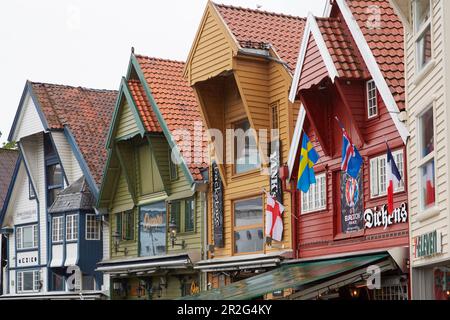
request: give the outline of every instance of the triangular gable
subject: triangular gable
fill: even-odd
[[[412,31],[411,10],[411,0],[390,0],[391,5],[392,5],[402,21],[404,26],[406,26],[409,31]]]
[[[122,78],[118,97],[114,111],[107,142],[107,148],[110,149],[113,142],[118,138],[125,139],[132,137],[139,134],[143,137],[145,134],[145,129],[143,123],[131,94],[130,89],[125,78]]]
[[[10,141],[19,141],[23,137],[29,136],[40,132],[47,131],[49,127],[38,101],[35,96],[31,87],[31,83],[27,80],[15,117],[8,139]]]
[[[189,83],[192,85],[198,82],[203,81],[216,76],[226,70],[231,70],[233,54],[237,52],[240,47],[237,41],[225,23],[212,2],[208,1],[201,23],[187,59],[184,75],[188,78]]]

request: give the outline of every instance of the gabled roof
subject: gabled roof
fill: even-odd
[[[155,110],[149,109],[148,100],[135,99],[144,122],[148,122],[150,126],[154,125],[158,131],[160,127],[167,126],[168,129],[189,168],[190,172],[195,182],[204,180],[201,172],[208,167],[206,162],[207,156],[207,143],[205,135],[205,129],[193,90],[188,83],[183,77],[183,71],[186,63],[181,62],[148,57],[140,55],[134,55],[137,61],[157,106],[157,110],[161,115],[163,122],[156,126],[155,119]],[[194,140],[190,141],[183,141],[183,137],[178,133],[185,131],[192,135]]]
[[[305,25],[306,19],[288,15],[269,12],[213,3],[213,4],[234,36],[241,47],[246,48],[253,48],[254,46],[262,43],[271,45],[280,58],[288,64],[291,73],[294,72],[301,40]]]
[[[367,43],[370,48],[381,71],[398,106],[402,111],[405,107],[404,50],[404,32],[403,25],[400,18],[395,12],[393,7],[388,0],[381,0],[377,1],[367,0],[345,0],[361,30]],[[372,23],[368,20],[372,18],[372,14],[368,14],[368,8],[374,5],[380,10],[381,22],[375,27],[371,27]]]
[[[0,212],[1,212],[9,190],[13,176],[19,156],[19,152],[16,150],[12,150],[4,149],[0,148]]]
[[[50,209],[49,208],[49,213],[55,214],[56,213],[70,212],[82,210],[91,210],[95,204],[95,199],[91,192],[84,176],[80,178],[60,193],[59,193]]]
[[[33,92],[37,99],[42,112],[46,119],[50,130],[62,130],[66,127],[69,129],[82,155],[97,186],[101,184],[103,168],[106,161],[106,140],[117,96],[117,91],[109,90],[99,90],[61,85],[31,82]]]
[[[163,133],[162,129],[158,122],[157,117],[152,108],[147,98],[143,87],[139,80],[128,80],[128,86],[130,90],[132,98],[134,101],[138,110],[143,123],[147,131],[153,133]]]

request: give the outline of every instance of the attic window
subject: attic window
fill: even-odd
[[[366,86],[367,90],[367,102],[368,118],[371,119],[377,116],[378,116],[378,107],[377,94],[377,90],[374,80],[369,80],[371,81],[368,81]]]

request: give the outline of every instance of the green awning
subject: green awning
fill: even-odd
[[[249,300],[258,298],[270,293],[290,288],[298,290],[304,287],[328,281],[353,272],[360,269],[363,274],[365,267],[386,260],[391,255],[387,254],[382,254],[361,256],[329,260],[284,265],[272,271],[243,280],[221,288],[203,292],[198,295],[180,298],[183,300]]]

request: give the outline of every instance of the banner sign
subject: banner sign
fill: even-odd
[[[341,194],[341,219],[342,233],[350,233],[359,231],[363,229],[364,225],[362,195],[363,197],[363,191],[361,173],[359,174],[357,179],[354,179],[345,172],[341,172],[341,178],[340,180],[341,184],[340,188]]]
[[[419,236],[414,238],[414,256],[417,258],[430,257],[439,254],[443,253],[442,238],[442,233],[438,233],[437,231],[433,231],[433,232]]]
[[[280,153],[280,139],[274,139],[271,144],[270,167],[270,192],[271,196],[275,197],[278,202],[282,204],[283,203],[282,188],[281,184],[280,173],[279,174],[281,164]]]
[[[408,217],[407,204],[403,203],[401,207],[394,210],[394,214],[390,215],[387,210],[387,205],[382,206],[379,211],[375,206],[374,210],[368,209],[364,212],[365,228],[368,229],[376,228],[380,227],[384,227],[385,230],[390,226],[395,224],[406,223],[408,222]]]
[[[213,201],[212,205],[213,213],[214,237],[214,241],[215,247],[220,248],[224,248],[224,216],[223,193],[223,185],[218,166],[216,162],[213,162],[212,167],[212,193]]]

